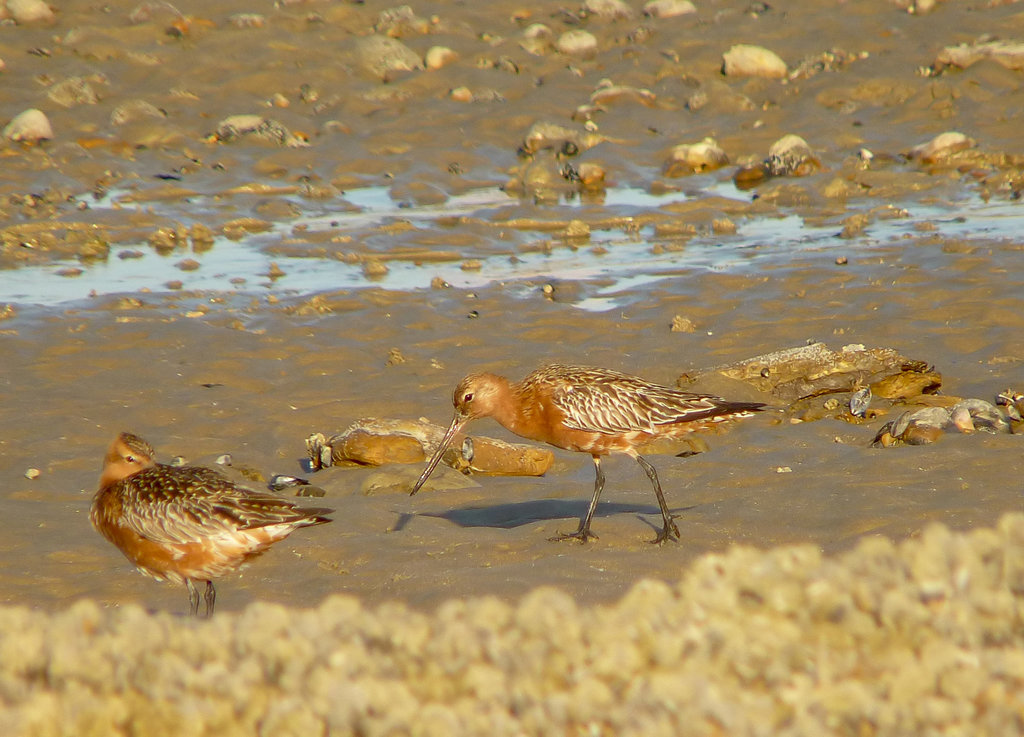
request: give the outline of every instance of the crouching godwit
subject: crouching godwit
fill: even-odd
[[[600,456],[615,452],[627,454],[641,465],[654,487],[664,524],[653,542],[659,544],[670,539],[679,539],[679,531],[669,511],[655,468],[638,453],[635,447],[657,438],[672,438],[724,420],[748,416],[765,406],[760,403],[727,401],[711,395],[691,393],[607,369],[554,364],[538,369],[516,384],[494,373],[471,373],[456,386],[453,397],[455,415],[442,440],[411,492],[415,494],[434,470],[447,446],[471,419],[491,417],[516,435],[567,450],[590,453],[596,468],[596,484],[589,507],[576,532],[559,535],[551,540],[597,538],[589,529],[605,482]]]
[[[206,617],[212,614],[216,597],[213,578],[232,572],[298,528],[329,522],[330,509],[302,509],[283,498],[238,487],[219,473],[204,467],[172,467],[154,462],[154,449],[139,436],[124,431],[113,441],[105,457],[98,490],[92,502],[90,517],[93,526],[144,574],[160,580],[184,583],[188,587],[191,615],[198,615],[199,593],[194,582],[205,581]]]

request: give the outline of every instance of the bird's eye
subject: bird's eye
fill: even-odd
[[[126,455],[124,458],[125,461],[130,464],[133,464],[137,462],[137,459],[132,455]]]
[[[468,403],[472,401],[475,395],[471,392],[467,392],[463,397],[463,401],[464,403]]]

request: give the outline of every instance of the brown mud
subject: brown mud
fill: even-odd
[[[334,523],[299,532],[218,588],[218,615],[245,617],[254,601],[314,608],[343,592],[369,610],[395,602],[427,618],[451,600],[493,596],[512,606],[539,587],[554,586],[597,618],[643,578],[670,584],[732,546],[810,545],[831,560],[870,538],[915,539],[933,521],[960,532],[995,526],[1006,512],[1023,511],[1021,435],[955,434],[923,447],[870,448],[884,417],[795,423],[771,411],[705,438],[708,450],[690,458],[651,455],[683,535],[680,544],[652,547],[660,515],[647,479],[629,458],[611,458],[592,545],[550,543],[549,536],[575,528],[593,490],[593,466],[588,457],[559,451],[544,477],[458,477],[459,487],[407,496],[421,465],[304,470],[307,435],[340,432],[361,417],[450,420],[452,386],[471,369],[520,376],[549,360],[602,365],[671,384],[682,374],[813,341],[893,348],[940,371],[943,394],[987,399],[1010,387],[1024,389],[1024,246],[1013,225],[1021,186],[1021,71],[987,51],[964,69],[936,61],[949,46],[1024,36],[1024,14],[1015,3],[846,3],[703,2],[683,16],[609,18],[565,4],[419,3],[397,21],[383,3],[142,4],[134,10],[72,1],[57,6],[53,23],[0,25],[0,124],[38,107],[53,125],[52,141],[0,143],[0,265],[11,280],[49,278],[53,292],[43,305],[0,296],[0,503],[6,530],[0,545],[1,602],[58,617],[73,604],[85,620],[185,610],[186,591],[142,578],[88,526],[88,509],[104,449],[120,430],[135,431],[154,445],[160,459],[210,464],[223,453],[268,481],[275,474],[306,476],[326,494],[314,504],[336,508]],[[156,288],[120,280],[87,299],[60,300],[60,284],[87,278],[136,251],[148,257]],[[814,155],[791,173],[738,190],[731,177],[766,162],[770,146],[789,133],[804,138]],[[420,60],[436,45],[458,55],[443,68],[381,71],[365,42],[374,35],[400,39]],[[723,76],[721,55],[740,42],[769,48],[788,64],[784,79]],[[673,146],[714,137],[730,159],[726,167],[681,178],[670,162]],[[386,187],[397,213],[340,229],[330,214],[359,213],[345,193]],[[483,190],[485,207],[416,221],[416,212]],[[573,28],[593,33],[597,50],[577,56],[555,50],[555,39]],[[345,288],[288,281],[301,270],[349,269]],[[623,190],[680,197],[625,209],[604,205]],[[717,381],[695,386],[740,400],[765,399],[743,383]],[[482,266],[485,279],[424,288],[446,266],[472,277]],[[971,139],[939,153],[912,150],[952,130]],[[788,251],[757,233],[795,221]],[[877,713],[853,733],[901,733]],[[604,184],[562,177],[585,163],[604,173]],[[543,267],[568,254],[587,265],[577,275]],[[230,262],[247,247],[259,253],[263,274]],[[527,136],[539,121],[571,129],[549,140]],[[713,721],[720,733],[757,733],[756,723]],[[534,22],[552,29],[551,48],[526,32]],[[483,420],[471,432],[517,440]],[[627,733],[623,723],[607,721],[589,733]],[[686,262],[698,245],[722,261]],[[196,287],[216,267],[223,288]],[[275,121],[247,131],[239,114]],[[523,733],[543,733],[541,721],[519,721]],[[420,288],[407,288],[398,273],[414,273]],[[616,248],[639,252],[622,267]],[[944,724],[972,723],[962,712]],[[801,723],[791,733],[821,734]],[[1004,640],[1019,659],[1020,640]]]

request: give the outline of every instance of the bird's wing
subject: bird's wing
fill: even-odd
[[[705,419],[727,413],[722,406],[727,404],[716,397],[691,393],[647,382],[635,377],[604,370],[588,370],[588,372],[565,377],[551,391],[552,402],[564,413],[563,423],[569,428],[608,434],[628,432],[656,432],[658,426]]]
[[[121,482],[131,487],[122,494],[122,522],[145,538],[164,543],[189,543],[236,531],[301,520],[314,517],[310,512],[326,510],[301,510],[287,500],[239,487],[214,470],[200,467],[169,468],[165,465],[143,471]]]

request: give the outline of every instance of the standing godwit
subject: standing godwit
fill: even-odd
[[[728,419],[747,416],[765,406],[761,403],[728,401],[709,395],[692,393],[646,381],[640,378],[607,369],[554,364],[535,370],[518,384],[491,373],[468,374],[455,388],[453,396],[455,415],[441,442],[410,494],[416,494],[435,468],[447,446],[471,419],[490,416],[511,432],[528,439],[542,441],[559,448],[591,454],[597,472],[594,493],[588,509],[575,532],[557,536],[551,540],[597,538],[589,529],[605,482],[600,456],[615,452],[628,454],[641,465],[654,487],[663,519],[663,528],[652,542],[659,544],[680,534],[668,509],[656,471],[636,450],[637,445],[659,438],[679,437],[698,428]]]
[[[113,441],[105,457],[98,490],[92,502],[90,517],[93,526],[147,576],[184,584],[188,587],[191,615],[198,615],[199,595],[194,582],[205,581],[206,617],[212,614],[216,597],[212,579],[237,569],[298,528],[329,522],[330,509],[301,509],[283,498],[238,487],[213,469],[199,467],[175,467],[154,463],[154,449],[139,436],[124,431]]]

